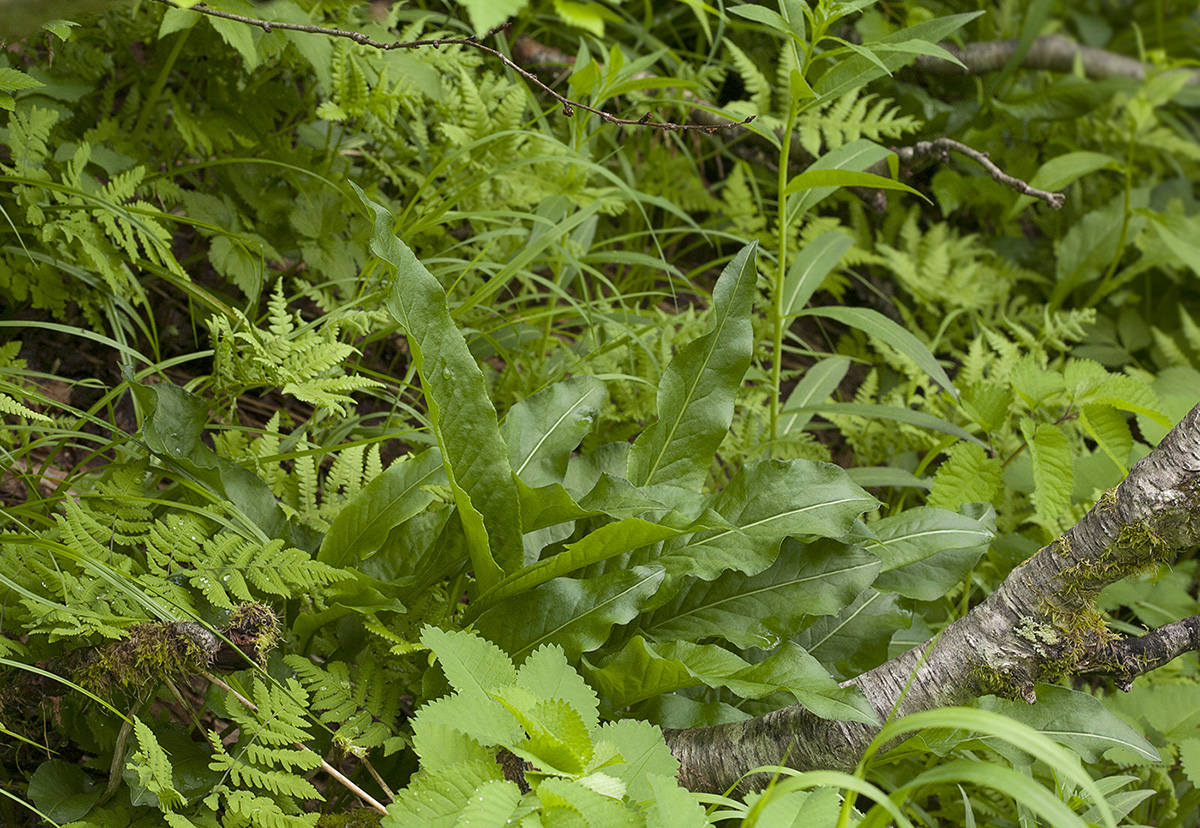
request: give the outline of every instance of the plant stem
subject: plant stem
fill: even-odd
[[[130,137],[134,143],[139,143],[143,133],[156,106],[168,78],[193,28],[189,27],[183,30],[177,38],[146,99],[143,103],[141,110]]]

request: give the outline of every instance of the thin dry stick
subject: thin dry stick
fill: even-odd
[[[366,804],[381,814],[386,815],[387,811],[385,807],[334,767],[322,758],[321,766],[324,771],[361,799]],[[242,705],[253,712],[257,712],[259,707],[223,681],[210,673],[203,673],[204,677],[209,681],[227,691]],[[309,752],[314,752],[303,743],[295,742],[293,746]]]
[[[492,56],[553,97],[562,105],[563,114],[570,117],[577,108],[597,115],[606,123],[631,126],[648,126],[668,131],[693,130],[711,133],[721,129],[744,125],[755,119],[753,115],[741,121],[727,124],[680,124],[672,122],[655,122],[649,112],[637,119],[624,119],[569,98],[555,91],[543,82],[533,73],[523,68],[498,50],[483,44],[476,38],[441,38],[389,43],[374,40],[362,32],[338,29],[308,24],[295,24],[276,22],[225,12],[210,8],[203,3],[198,3],[189,10],[262,28],[267,34],[279,29],[347,38],[359,44],[385,51],[426,47],[439,48],[444,45],[458,45],[480,50]],[[484,37],[491,37],[511,25],[506,22],[489,31]],[[156,1],[173,8],[183,8],[171,0]]]

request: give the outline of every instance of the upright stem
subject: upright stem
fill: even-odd
[[[796,99],[789,95],[788,113],[781,141],[777,188],[777,272],[772,286],[771,315],[773,325],[772,338],[771,390],[770,400],[768,438],[772,443],[777,439],[778,423],[780,411],[780,393],[782,366],[782,345],[786,324],[784,316],[784,285],[787,269],[788,230],[787,197],[783,194],[788,183],[791,137],[798,115]]]
[[[170,73],[180,54],[193,28],[186,28],[180,32],[146,99],[142,104],[142,108],[134,127],[131,136],[135,143],[139,141],[157,104]]]

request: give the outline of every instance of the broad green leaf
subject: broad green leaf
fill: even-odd
[[[203,17],[219,34],[224,41],[239,53],[248,71],[252,71],[258,67],[260,59],[256,43],[256,37],[262,37],[262,30],[239,21],[229,20],[212,16]],[[251,10],[248,4],[243,4],[247,10]]]
[[[769,687],[776,685],[794,695],[799,703],[817,716],[840,721],[850,721],[879,725],[878,714],[860,690],[855,686],[841,687],[815,658],[793,642],[787,640],[779,650],[741,674],[738,678],[742,680],[752,679]]]
[[[452,686],[470,700],[483,698],[499,687],[516,683],[517,673],[512,661],[499,647],[478,635],[462,631],[447,631],[427,625],[421,632],[421,642],[434,653],[447,679]]]
[[[38,810],[57,823],[67,823],[82,819],[92,808],[104,792],[104,786],[96,784],[79,765],[58,759],[50,759],[39,764],[30,777],[27,791],[30,800]]]
[[[562,482],[566,473],[569,456],[592,427],[605,396],[605,384],[593,377],[580,376],[555,384],[512,406],[506,416],[500,432],[507,446],[510,465],[515,473],[530,487]]]
[[[1009,389],[1001,385],[993,383],[975,383],[964,390],[961,402],[963,411],[986,432],[992,432],[1002,427],[1007,420],[1009,409],[1013,401],[1013,396]]]
[[[1026,354],[1017,364],[1011,372],[1010,381],[1013,387],[1027,407],[1031,410],[1036,409],[1044,400],[1066,389],[1065,381],[1062,373],[1041,367],[1033,354]]]
[[[1056,283],[1051,296],[1052,309],[1062,304],[1075,289],[1100,277],[1119,253],[1118,247],[1123,241],[1128,245],[1141,231],[1146,219],[1136,214],[1130,219],[1128,231],[1123,238],[1121,230],[1125,219],[1126,198],[1124,193],[1118,193],[1105,205],[1087,214],[1072,224],[1057,245],[1056,272]],[[1150,193],[1146,186],[1130,191],[1128,204],[1132,210],[1148,207]]]
[[[485,827],[489,826],[505,826],[515,824],[522,796],[521,790],[515,783],[507,780],[488,780],[477,786],[472,792],[469,800],[458,813],[456,825]],[[424,823],[413,822],[412,825]]]
[[[990,457],[985,449],[979,445],[960,443],[952,448],[947,459],[941,464],[935,474],[932,488],[927,501],[928,505],[949,510],[956,510],[964,503],[979,502],[990,503],[1000,489],[1002,465],[998,458]]]
[[[607,639],[613,626],[631,621],[653,596],[663,578],[664,569],[654,566],[641,566],[612,572],[590,579],[557,578],[529,592],[522,593],[499,603],[480,615],[476,622],[476,629],[511,655],[516,662],[521,662],[534,650],[544,644],[559,644],[572,662],[582,653],[596,649]]]
[[[794,259],[785,278],[783,290],[783,316],[790,317],[802,310],[828,274],[854,242],[850,235],[836,230],[831,230],[818,237],[804,247]]]
[[[412,719],[412,745],[420,759],[422,768],[434,771],[472,760],[494,760],[495,752],[494,746],[510,744],[524,737],[522,728],[513,716],[497,701],[489,696],[483,697],[455,693],[423,704]]]
[[[429,449],[416,456],[395,462],[342,506],[326,534],[319,552],[318,560],[336,567],[348,566],[372,555],[384,545],[390,531],[423,510],[435,497],[424,488],[430,485],[444,485],[446,481],[442,460],[437,449]]]
[[[540,770],[574,776],[582,775],[593,754],[593,746],[588,729],[578,711],[565,701],[540,699],[524,688],[514,686],[499,689],[494,695],[497,699],[521,725],[527,736],[506,747],[517,755],[527,760]]]
[[[959,426],[925,412],[885,404],[822,402],[793,408],[791,397],[784,408],[784,412],[794,412],[810,417],[815,414],[849,415],[873,419],[897,421],[953,436],[970,443],[982,446],[986,445],[982,440]]]
[[[1143,736],[1111,712],[1094,696],[1064,687],[1042,684],[1036,688],[1037,701],[1035,705],[988,696],[977,701],[975,707],[999,713],[1033,728],[1078,754],[1086,762],[1100,762],[1108,748],[1119,747],[1137,754],[1146,762],[1160,762],[1158,752]],[[988,744],[1014,763],[1028,761],[1020,750],[1020,743],[1012,744],[999,739],[988,739]]]
[[[1026,417],[1021,423],[1021,430],[1032,454],[1034,482],[1035,486],[1032,496],[1035,507],[1040,514],[1048,518],[1057,518],[1069,505],[1074,483],[1074,472],[1071,449],[1066,437],[1057,426],[1045,423],[1035,425]]]
[[[245,467],[218,455],[201,440],[208,419],[208,404],[202,399],[166,381],[150,385],[130,383],[129,387],[142,415],[141,432],[145,444],[166,465],[190,477],[221,499],[228,501],[268,538],[281,538],[294,547],[311,551],[317,543],[313,533],[289,520],[265,481]]]
[[[1087,151],[1077,151],[1058,156],[1044,163],[1029,182],[1031,187],[1048,191],[1059,191],[1083,177],[1098,170],[1122,170],[1123,162],[1107,154]],[[1015,217],[1018,213],[1037,200],[1033,196],[1021,195],[1009,212],[1009,218]]]
[[[911,333],[897,323],[872,308],[829,306],[820,308],[811,308],[801,312],[801,316],[817,316],[831,319],[860,330],[894,348],[910,359],[956,399],[960,396],[946,373],[926,346]]]
[[[852,362],[848,356],[832,356],[818,362],[808,368],[787,399],[783,407],[784,416],[780,418],[780,434],[785,435],[803,429],[812,418],[813,413],[807,411],[808,407],[821,404],[836,390],[846,375]],[[805,409],[805,413],[800,413],[799,409]]]
[[[486,34],[492,29],[522,11],[528,4],[529,0],[463,0],[462,5],[467,10],[476,36],[480,37]]]
[[[712,580],[728,569],[752,575],[767,569],[777,557],[782,541],[788,537],[839,537],[848,532],[857,517],[879,505],[875,499],[851,482],[843,470],[829,464],[803,460],[781,461],[769,460],[749,464],[738,471],[730,482],[710,500],[709,506],[732,526],[698,533],[690,537],[667,541],[658,560],[673,571],[704,580]]]
[[[994,536],[991,526],[994,521],[994,512],[990,507],[980,510],[967,507],[957,513],[931,507],[918,507],[870,524],[879,544],[868,544],[868,548],[883,561],[881,573],[874,583],[875,589],[886,592],[896,592],[906,597],[927,601],[938,599],[962,581],[986,549]]]
[[[832,187],[848,187],[852,186],[904,191],[929,200],[923,194],[907,185],[892,179],[870,173],[840,169],[809,169],[793,177],[784,189],[784,195],[789,195],[804,190]]]
[[[371,200],[352,183],[360,199],[375,212],[375,227],[370,249],[397,270],[387,301],[388,310],[403,328],[419,375],[430,418],[466,535],[476,580],[485,589],[524,563],[519,495],[493,405],[488,398],[483,376],[450,314],[445,292],[437,281],[392,230],[393,216],[387,209]]]
[[[806,169],[805,173],[815,173],[822,170],[840,170],[861,171],[890,156],[894,162],[895,154],[870,140],[858,139],[836,148],[817,159]],[[808,188],[788,199],[787,213],[791,217],[802,215],[839,189],[841,185]],[[798,307],[792,312],[799,313]]]
[[[578,712],[589,729],[595,728],[599,720],[597,710],[598,700],[595,692],[569,664],[561,647],[553,645],[538,647],[518,669],[517,686],[524,688],[542,699],[559,699],[568,703]]]
[[[1196,241],[1200,227],[1194,218],[1171,214],[1150,213],[1154,221],[1154,227],[1167,249],[1171,251],[1181,264],[1189,268],[1196,274],[1200,275],[1200,245]]]
[[[624,719],[605,723],[596,734],[596,739],[607,741],[615,747],[622,761],[606,766],[603,770],[624,782],[630,799],[635,802],[643,801],[651,797],[649,787],[654,784],[646,777],[660,774],[678,787],[675,778],[679,768],[679,762],[666,746],[660,728],[645,722],[632,719]]]
[[[524,568],[500,581],[496,586],[480,595],[476,602],[484,610],[504,599],[527,592],[540,585],[588,566],[667,539],[695,531],[695,525],[678,528],[640,518],[627,518],[602,526],[575,542],[567,545],[563,551]]]
[[[744,247],[725,267],[714,288],[710,332],[683,347],[668,364],[660,382],[657,401],[658,420],[638,436],[628,457],[628,479],[638,486],[665,483],[696,491],[702,485],[714,456],[732,421],[735,399],[751,359],[753,336],[750,314],[757,283],[756,242]]]
[[[452,828],[459,824],[459,818],[482,786],[495,782],[504,782],[502,767],[494,759],[490,761],[469,761],[432,771],[421,770],[414,774],[406,788],[398,792],[394,801],[388,805],[388,814],[379,821],[380,828],[411,828],[418,825],[427,828]]]
[[[723,638],[739,648],[772,649],[797,632],[809,616],[836,614],[873,581],[879,569],[879,559],[869,552],[825,538],[806,545],[794,540],[786,540],[779,556],[769,569],[752,576],[728,571],[712,582],[695,580],[683,587],[672,601],[639,619],[637,627],[654,640],[677,639],[695,641],[711,638]]]
[[[896,595],[868,589],[835,616],[819,616],[792,640],[842,678],[857,675],[877,666],[887,658],[889,640],[896,631],[909,626],[911,613],[902,608]]]
[[[1130,455],[1133,445],[1133,438],[1127,421],[1118,411],[1109,405],[1097,404],[1089,404],[1080,406],[1080,423],[1084,430],[1123,472],[1127,474]]]

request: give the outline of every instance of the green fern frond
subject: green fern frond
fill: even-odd
[[[728,51],[732,64],[741,77],[744,87],[751,96],[751,105],[756,112],[764,115],[771,112],[771,85],[769,80],[751,59],[732,41],[727,38],[723,41]]]

